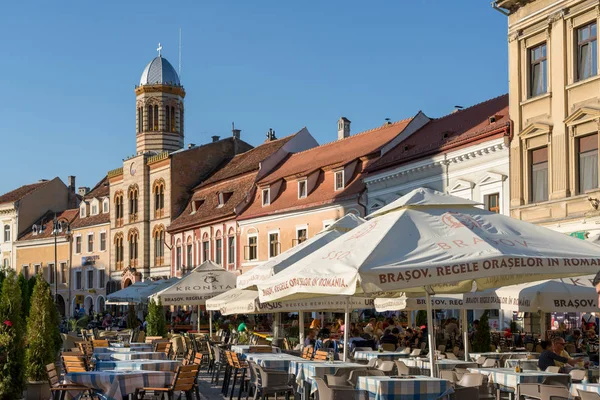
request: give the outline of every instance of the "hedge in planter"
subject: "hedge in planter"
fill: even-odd
[[[167,333],[165,316],[163,307],[159,298],[158,304],[152,299],[151,299],[148,306],[148,314],[146,319],[147,323],[147,327],[146,328],[148,336],[160,336],[164,337]]]
[[[2,284],[2,292],[0,296],[0,356],[3,360],[0,363],[0,399],[4,400],[21,398],[25,383],[25,367],[24,358],[25,354],[24,347],[25,328],[22,316],[22,305],[21,292],[17,280],[16,273],[12,270],[8,270]]]
[[[27,343],[26,357],[27,367],[27,378],[31,381],[42,381],[47,379],[45,366],[55,361],[57,353],[57,349],[56,338],[59,326],[55,324],[55,316],[56,308],[54,304],[48,283],[38,273],[36,282],[31,297],[31,307],[29,316],[27,319]]]

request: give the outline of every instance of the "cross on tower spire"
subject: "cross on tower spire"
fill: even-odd
[[[159,41],[158,46],[156,50],[158,51],[158,55],[161,56],[162,45],[161,45]]]

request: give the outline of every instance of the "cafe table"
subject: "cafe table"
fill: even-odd
[[[367,392],[370,400],[410,400],[414,399],[425,400],[435,400],[453,393],[454,391],[450,382],[446,380],[416,375],[418,376],[362,376],[358,378],[356,389]]]
[[[460,360],[444,359],[435,360],[435,364],[438,370],[453,370],[458,367],[459,368],[464,368],[477,367],[477,364],[474,362],[469,362]],[[431,370],[429,358],[409,358],[403,361],[407,366],[412,367],[417,367],[422,371],[427,370]]]
[[[570,387],[570,393],[574,396],[579,396],[578,390],[579,392],[579,390],[596,393],[600,395],[600,384],[598,383],[572,383]]]
[[[538,369],[538,361],[536,358],[535,360],[531,359],[509,359],[505,361],[505,368],[512,369],[516,368],[517,364],[521,366],[522,369],[532,371],[537,371]]]
[[[177,367],[181,365],[181,361],[171,360],[132,360],[128,361],[97,361],[94,368],[98,371],[112,370],[123,371],[136,371],[134,370],[143,371],[167,371],[176,372]]]
[[[538,358],[541,353],[533,352],[486,352],[482,353],[469,353],[469,357],[474,361],[476,360],[481,356],[488,358],[496,359],[498,360],[503,358],[508,359],[515,357],[525,357],[529,354],[532,358]]]
[[[152,347],[144,348],[119,347],[111,346],[109,347],[95,347],[93,350],[94,353],[123,353],[144,352],[153,352]]]
[[[377,351],[356,351],[353,356],[355,360],[369,360],[373,359],[388,360],[392,361],[401,358],[408,358],[411,354],[399,351],[392,351],[394,352],[386,351],[381,352]]]
[[[135,349],[131,351],[150,351],[154,348],[154,344],[140,343],[129,343],[126,347],[125,343],[121,342],[114,342],[110,344],[110,348],[126,348]]]
[[[164,352],[140,352],[118,353],[99,353],[94,351],[93,356],[96,360],[103,361],[120,361],[141,360],[145,359],[152,360],[164,360],[168,358]]]
[[[313,378],[316,377],[324,379],[325,374],[334,374],[341,369],[350,371],[351,370],[359,370],[366,369],[366,365],[357,363],[336,361],[334,362],[326,362],[320,361],[318,362],[302,362],[300,367],[297,369],[296,380],[299,388],[307,386],[310,387],[310,394],[316,392],[317,388],[316,383]],[[306,399],[309,397],[305,395],[302,397]],[[291,372],[289,368],[287,372]]]
[[[86,372],[72,372],[65,375],[66,382],[85,386],[89,388],[97,390],[103,394],[106,400],[122,400],[123,397],[134,393],[137,388],[144,387],[164,387],[170,385],[175,373],[168,371],[88,371]]]
[[[514,369],[500,368],[468,368],[469,372],[480,373],[488,376],[489,383],[493,384],[502,391],[512,392],[516,392],[517,386],[523,383],[536,383],[540,384],[548,377],[571,377],[567,374],[553,373],[542,371],[523,371],[519,373],[515,372]]]
[[[280,348],[271,346],[269,345],[235,345],[231,346],[231,351],[232,351],[239,354],[243,354],[250,353],[250,348],[271,349],[272,354],[273,353],[281,353]]]
[[[291,361],[303,361],[304,359],[296,356],[285,353],[246,353],[244,355],[246,360],[251,361],[264,368],[280,370],[281,371],[288,371],[289,365]]]

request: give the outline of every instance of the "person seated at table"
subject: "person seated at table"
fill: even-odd
[[[248,330],[246,322],[247,322],[246,318],[241,318],[241,323],[238,325],[237,330],[239,333],[243,332],[247,332]]]
[[[304,341],[304,345],[305,347],[312,346],[314,347],[316,343],[316,335],[315,331],[311,329],[310,331],[309,329],[307,336]]]
[[[106,329],[111,327],[112,325],[112,318],[111,314],[107,313],[102,322],[102,327]]]
[[[331,334],[331,330],[332,326],[330,323],[326,323],[324,327],[323,328],[319,330],[318,335],[317,334],[318,339],[327,339],[329,338]]]
[[[575,347],[575,352],[579,353],[581,350],[583,342],[583,339],[581,335],[581,331],[579,329],[575,329],[571,335],[568,335],[566,339],[567,343],[573,344]]]
[[[310,325],[309,329],[320,329],[321,327],[321,323],[320,319],[313,319]]]
[[[379,340],[380,345],[381,344],[392,344],[397,347],[398,343],[398,339],[397,334],[395,336],[392,332],[392,328],[391,330],[388,326],[384,332],[384,333]],[[396,331],[397,332],[397,328],[394,328]]]
[[[367,324],[363,329],[363,332],[367,334],[372,335],[375,333],[376,320],[375,318],[371,318]]]
[[[405,333],[404,337],[401,341],[401,345],[405,347],[412,347],[410,346],[414,344],[414,331],[410,328],[405,329]]]
[[[590,361],[598,363],[598,359],[599,341],[598,337],[593,329],[591,329],[586,332],[586,338],[585,342],[586,346],[586,351],[589,355]]]
[[[354,329],[354,330],[350,332],[350,337],[348,341],[351,351],[356,346],[356,342],[364,342],[364,337],[363,339],[360,335],[360,331],[358,329]]]
[[[538,367],[541,371],[545,371],[549,366],[556,366],[556,361],[573,366],[577,363],[583,359],[573,359],[569,357],[564,357],[560,355],[564,349],[566,342],[562,337],[554,337],[551,343],[544,341],[541,344],[543,349],[544,349],[540,355],[538,362]]]

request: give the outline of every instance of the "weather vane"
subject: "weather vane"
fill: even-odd
[[[160,56],[161,56],[162,45],[160,43],[159,41],[157,49],[159,57]]]

